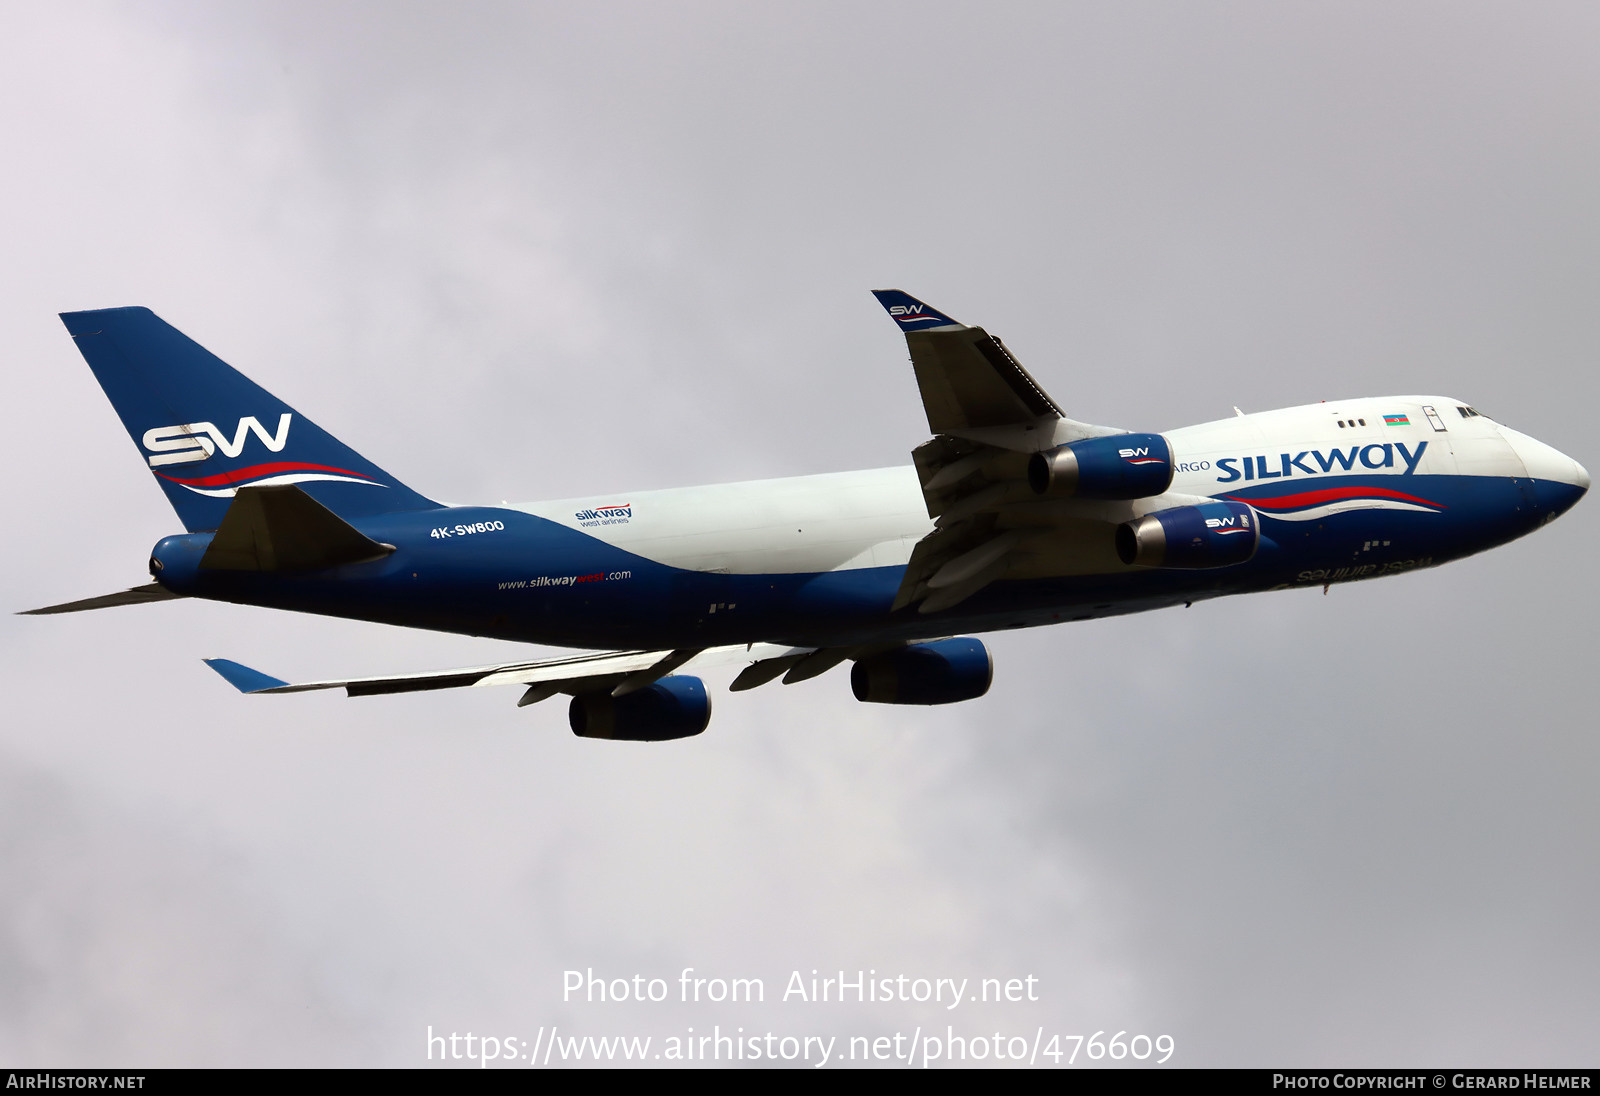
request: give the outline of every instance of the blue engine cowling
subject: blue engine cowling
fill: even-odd
[[[1119,557],[1125,564],[1169,568],[1214,568],[1235,565],[1249,560],[1254,556],[1260,541],[1259,520],[1250,506],[1235,502],[1217,502],[1162,510],[1121,524],[1116,531],[1116,546]]]
[[[1029,463],[1028,476],[1031,487],[1038,495],[1111,500],[1129,500],[1154,496],[1165,492],[1172,482],[1174,471],[1170,444],[1160,434],[1124,434],[1080,441],[1033,455]]]
[[[704,732],[709,722],[711,707],[710,698],[702,681],[694,676],[668,676],[643,689],[615,698],[604,692],[575,695],[569,707],[569,720],[573,733],[579,737],[634,741],[666,741],[694,736]]]
[[[962,637],[919,643],[857,661],[851,669],[851,686],[858,701],[877,703],[935,705],[969,700],[985,695],[992,681],[992,660],[984,644],[975,638]]]

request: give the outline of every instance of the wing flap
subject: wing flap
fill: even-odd
[[[907,333],[907,343],[932,434],[955,433],[975,428],[1022,426],[1063,417],[1060,409],[997,339],[976,327],[956,330],[940,329]]]
[[[935,434],[959,433],[965,430],[1015,427],[1040,428],[1047,439],[1054,434],[1054,424],[1063,418],[1063,412],[998,339],[981,328],[964,326],[900,290],[876,290],[873,294],[904,331],[931,432]]]

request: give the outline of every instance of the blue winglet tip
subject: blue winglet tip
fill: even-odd
[[[893,319],[905,330],[918,330],[943,326],[963,326],[955,320],[901,290],[889,289],[872,291],[875,297]]]
[[[242,693],[253,693],[286,686],[287,682],[270,676],[228,659],[213,658],[202,661]]]

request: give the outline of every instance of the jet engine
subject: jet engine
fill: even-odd
[[[1029,460],[1028,481],[1036,494],[1052,497],[1072,497],[1107,500],[1130,500],[1158,495],[1166,491],[1172,482],[1174,471],[1170,444],[1160,434],[1124,434],[1078,441],[1036,454]]]
[[[1168,509],[1149,514],[1120,525],[1116,532],[1116,548],[1122,563],[1149,567],[1202,569],[1230,566],[1247,561],[1253,557],[1260,541],[1259,521],[1250,506],[1235,502],[1217,502]]]
[[[984,644],[975,638],[960,637],[913,644],[855,662],[851,674],[851,684],[856,700],[875,703],[932,705],[975,699],[988,692],[992,679],[992,659]]]
[[[658,742],[689,737],[702,733],[708,725],[711,708],[710,699],[702,680],[692,676],[669,676],[637,691],[618,697],[602,692],[574,695],[569,708],[569,720],[573,733],[580,737],[617,740]]]

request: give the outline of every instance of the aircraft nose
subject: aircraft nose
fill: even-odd
[[[1552,519],[1568,510],[1587,492],[1591,482],[1588,471],[1575,460],[1543,442],[1501,425],[1500,431],[1534,483],[1534,489],[1540,508]]]

